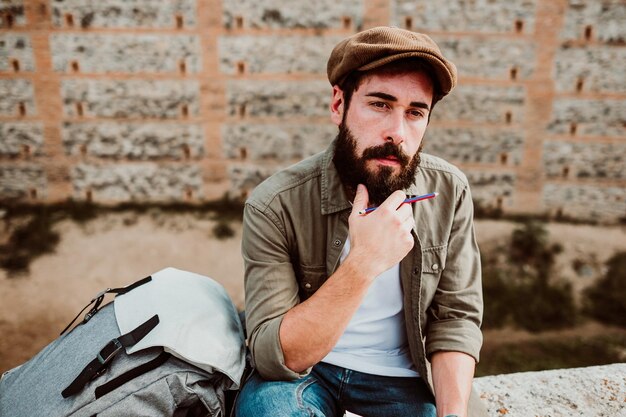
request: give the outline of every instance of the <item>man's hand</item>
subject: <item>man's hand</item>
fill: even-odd
[[[365,215],[360,215],[359,211],[366,209],[368,205],[368,192],[364,185],[359,184],[357,190],[351,214],[349,220],[350,242],[351,249],[346,262],[353,262],[371,280],[402,260],[415,244],[410,233],[415,224],[412,208],[409,204],[402,204],[406,196],[400,189],[391,194],[376,210]]]
[[[396,191],[376,210],[366,215],[358,215],[359,211],[367,208],[368,194],[365,186],[359,185],[349,220],[351,249],[347,257],[334,274],[307,300],[295,306],[285,314],[280,326],[279,335],[286,366],[296,372],[301,372],[317,363],[329,353],[337,342],[364,298],[370,285],[376,277],[400,261],[413,248],[413,239],[410,232],[414,224],[411,206],[402,204],[406,195],[401,191]]]

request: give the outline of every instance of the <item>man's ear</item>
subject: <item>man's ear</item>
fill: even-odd
[[[338,126],[342,123],[343,119],[344,107],[344,96],[343,92],[339,86],[335,85],[333,87],[331,103],[330,102],[331,121]]]

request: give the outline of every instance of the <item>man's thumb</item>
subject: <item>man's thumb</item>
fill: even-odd
[[[368,192],[366,187],[362,184],[358,184],[355,197],[353,204],[353,211],[360,212],[358,211],[365,210],[368,206]]]

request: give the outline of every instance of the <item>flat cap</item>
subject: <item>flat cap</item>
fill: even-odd
[[[332,86],[339,84],[353,71],[367,71],[400,59],[413,57],[422,59],[433,69],[439,84],[439,94],[446,95],[453,89],[457,81],[457,73],[456,66],[444,57],[436,43],[427,35],[393,27],[377,27],[354,34],[345,39],[334,47],[327,64],[327,75]]]

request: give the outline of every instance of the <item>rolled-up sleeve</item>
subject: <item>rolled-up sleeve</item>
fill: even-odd
[[[246,326],[248,331],[248,344],[255,367],[262,377],[273,380],[292,380],[306,375],[310,370],[298,374],[285,366],[279,333],[280,325],[285,314],[299,302],[298,286],[290,257],[286,232],[277,215],[270,209],[248,202],[245,207],[243,221],[242,251],[245,267]]]
[[[482,339],[481,327],[483,308],[480,256],[473,225],[473,205],[469,187],[465,185],[458,194],[450,236],[448,241],[446,263],[428,311],[428,324],[425,343],[427,357],[438,351],[456,351],[465,353],[471,356],[478,362]]]

